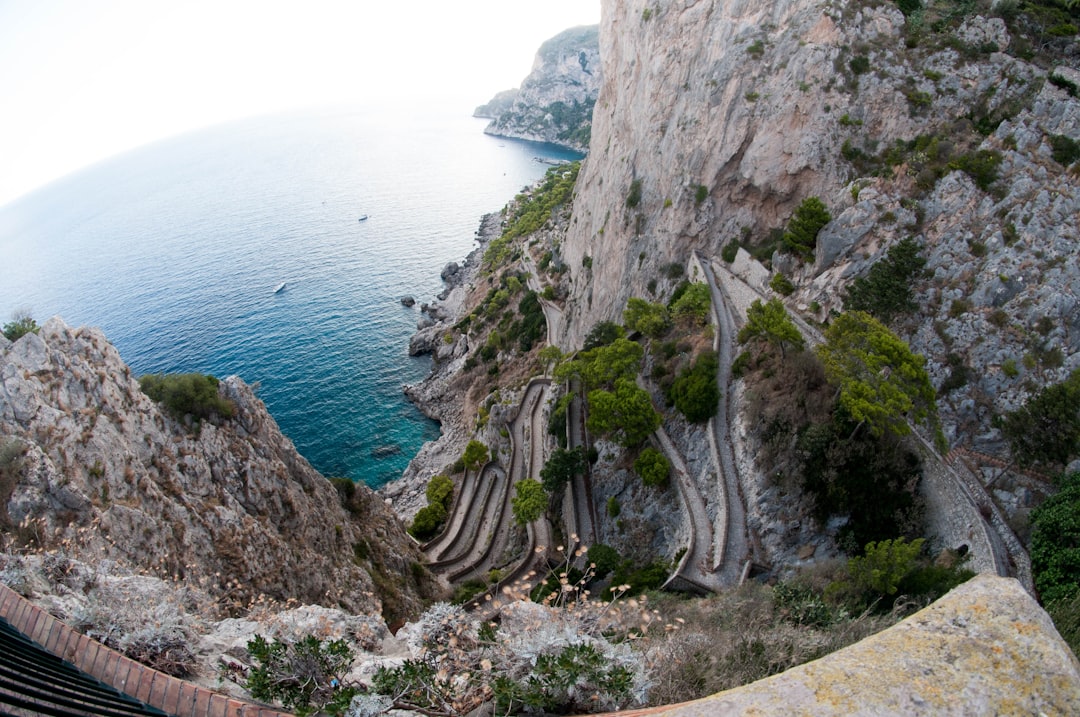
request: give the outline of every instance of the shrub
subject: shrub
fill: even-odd
[[[634,464],[634,470],[641,478],[645,485],[653,487],[665,486],[668,481],[671,466],[664,454],[655,448],[648,447],[643,449]]]
[[[671,391],[671,397],[677,409],[690,421],[696,423],[704,423],[717,412],[720,392],[717,382],[718,358],[714,351],[706,351],[701,354],[690,369],[685,369],[673,383]]]
[[[746,53],[756,58],[761,57],[764,52],[764,43],[760,38],[746,48]]]
[[[1053,159],[1064,166],[1070,165],[1078,159],[1080,159],[1080,143],[1064,135],[1054,135],[1050,137]]]
[[[729,264],[735,261],[740,245],[737,239],[730,239],[721,251],[721,256],[722,260]]]
[[[573,162],[569,166],[550,167],[541,183],[532,192],[517,196],[512,215],[507,218],[506,227],[502,235],[489,243],[484,253],[483,264],[490,270],[509,259],[512,252],[512,240],[539,230],[558,207],[563,206],[571,197],[580,167],[580,162]]]
[[[259,634],[246,644],[255,664],[249,671],[245,686],[255,699],[277,701],[301,717],[324,712],[333,715],[343,715],[358,688],[342,684],[354,658],[352,651],[344,640],[323,641],[311,634],[296,642],[286,642],[279,639],[269,642]]]
[[[687,283],[683,289],[671,304],[671,311],[679,319],[702,325],[707,322],[708,317],[711,306],[711,295],[708,285],[704,283]]]
[[[992,150],[979,150],[973,153],[961,155],[948,164],[950,169],[958,169],[967,173],[981,190],[987,191],[992,183],[998,178],[998,170],[1002,160],[1002,156],[999,152]]]
[[[29,333],[37,333],[40,329],[35,320],[27,314],[18,311],[12,318],[12,321],[4,325],[2,329],[2,333],[8,340],[13,342],[25,335]]]
[[[1007,359],[1002,364],[1002,371],[1008,378],[1016,378],[1019,374],[1019,370],[1015,359]]]
[[[632,209],[638,207],[642,198],[642,179],[634,179],[631,183],[626,200],[626,206]]]
[[[554,451],[541,470],[540,475],[544,487],[549,493],[554,493],[577,475],[585,471],[587,467],[587,459],[584,447],[579,447],[574,449],[559,448]]]
[[[585,337],[583,345],[583,351],[587,351],[613,343],[616,339],[623,338],[626,334],[621,326],[611,321],[602,321],[593,326],[593,327]]]
[[[927,262],[920,254],[920,248],[913,238],[909,237],[900,241],[890,249],[885,257],[874,264],[865,277],[859,277],[854,280],[844,296],[844,309],[848,311],[866,311],[887,325],[897,314],[910,312],[917,308],[913,299],[912,283]]]
[[[220,382],[213,376],[194,373],[187,374],[148,374],[139,379],[140,388],[151,399],[162,404],[170,415],[181,422],[190,415],[198,422],[205,419],[230,418],[234,416],[236,408],[234,403],[220,395],[218,388]]]
[[[831,216],[822,201],[816,197],[808,197],[802,201],[789,222],[787,229],[784,233],[782,239],[784,245],[788,250],[806,260],[811,257],[816,247],[816,240],[819,232],[831,220]]]
[[[490,456],[488,447],[482,442],[475,440],[470,440],[462,456],[462,461],[467,469],[475,471],[480,469],[489,460]]]
[[[864,74],[870,71],[870,62],[868,57],[864,55],[859,55],[852,58],[849,63],[849,66],[852,72],[856,75]]]
[[[697,185],[695,191],[695,205],[701,205],[708,197],[709,191],[707,186],[703,185]]]
[[[999,420],[1002,432],[1009,443],[1013,458],[1022,466],[1037,465],[1063,466],[1080,454],[1080,369],[1074,369],[1068,378],[1063,382],[1045,387],[1031,398],[1020,408],[1006,414]]]
[[[449,509],[453,499],[454,484],[451,478],[444,475],[436,475],[430,481],[426,489],[426,497],[429,504],[441,504],[447,509]]]
[[[621,564],[622,560],[619,554],[614,548],[600,543],[596,543],[588,548],[587,555],[587,559],[593,567],[594,572],[593,576],[594,580],[601,580],[613,571]]]
[[[606,502],[606,513],[611,518],[615,518],[619,516],[621,512],[621,504],[615,496],[610,496]]]
[[[784,296],[790,296],[795,290],[795,286],[784,274],[777,272],[770,281],[770,288]]]
[[[903,538],[867,543],[863,556],[851,558],[848,562],[848,570],[857,588],[883,596],[891,596],[896,594],[901,580],[914,569],[916,560],[925,541],[921,538],[908,542]]]
[[[438,534],[448,516],[448,509],[442,502],[437,503],[430,503],[418,511],[409,527],[408,532],[419,541],[426,541]]]
[[[654,338],[665,332],[671,323],[667,308],[660,304],[655,304],[637,297],[628,298],[627,306],[623,313],[624,324],[631,331],[635,331]]]
[[[538,519],[543,515],[547,507],[548,495],[540,481],[529,479],[522,479],[515,484],[515,495],[512,499],[512,509],[515,520],[519,525],[525,525]]]
[[[1080,473],[1073,473],[1063,477],[1059,483],[1059,491],[1047,499],[1032,512],[1032,532],[1030,548],[1035,584],[1041,598],[1045,604],[1072,599],[1080,595]]]

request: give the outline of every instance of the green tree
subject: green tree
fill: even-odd
[[[654,408],[649,393],[636,385],[632,379],[620,378],[615,383],[614,393],[600,388],[592,391],[588,395],[589,414],[586,425],[590,431],[599,435],[609,435],[617,442],[626,447],[637,446],[659,427],[662,417]]]
[[[811,258],[815,250],[818,233],[832,218],[823,202],[818,197],[808,197],[802,201],[790,220],[782,238],[783,244],[788,250],[804,259]]]
[[[848,560],[848,571],[858,588],[883,596],[891,596],[896,594],[900,581],[916,567],[916,561],[925,541],[921,538],[908,542],[903,538],[867,543],[863,556],[852,558]]]
[[[791,320],[782,302],[776,297],[763,304],[760,299],[755,299],[747,311],[747,321],[738,334],[738,341],[743,344],[757,337],[763,338],[781,350],[781,356],[785,356],[785,345],[789,345],[800,351],[805,347],[804,339],[796,326]]]
[[[622,338],[626,335],[621,325],[611,321],[602,321],[595,324],[586,337],[583,344],[583,350],[587,351],[613,343],[617,339]]]
[[[448,508],[441,502],[433,502],[420,509],[414,517],[413,521],[408,530],[410,534],[418,540],[424,541],[434,537],[445,522],[448,516]]]
[[[538,358],[543,365],[547,368],[556,367],[563,360],[563,355],[560,349],[556,346],[549,345],[542,348],[538,353]]]
[[[719,363],[717,355],[714,351],[705,351],[698,357],[693,366],[683,371],[674,381],[671,388],[671,399],[679,411],[692,423],[704,423],[716,413],[721,394],[717,382]]]
[[[1047,499],[1032,512],[1032,530],[1030,549],[1035,585],[1044,604],[1071,599],[1080,595],[1080,473],[1073,473],[1061,478],[1058,492]]]
[[[706,283],[691,283],[671,305],[671,311],[676,319],[700,324],[704,324],[707,320],[711,306],[711,297],[709,287]]]
[[[564,363],[557,368],[554,375],[558,380],[566,380],[577,377],[583,380],[587,388],[592,389],[604,386],[613,386],[618,378],[632,378],[638,374],[644,354],[643,348],[637,343],[624,338],[617,338],[610,344],[581,352],[576,359]]]
[[[516,495],[512,498],[512,509],[515,520],[519,525],[525,525],[538,519],[543,515],[547,507],[548,495],[543,486],[540,482],[532,479],[522,479],[515,484]]]
[[[1024,466],[1039,464],[1054,466],[1063,466],[1080,454],[1080,369],[1075,369],[1065,381],[1043,388],[1020,408],[1006,414],[1001,422],[1002,431],[1009,443],[1014,460]]]
[[[871,314],[885,324],[889,324],[897,314],[910,312],[916,308],[911,287],[914,280],[927,262],[920,254],[920,247],[913,238],[909,237],[900,241],[890,249],[885,257],[874,264],[865,277],[858,277],[853,281],[844,298],[844,309],[848,311],[864,311]]]
[[[618,567],[622,561],[621,557],[615,549],[602,543],[596,543],[588,548],[587,555],[587,559],[595,568],[594,579],[599,580],[604,578]]]
[[[12,321],[4,325],[2,329],[3,335],[10,341],[15,341],[29,333],[37,333],[40,329],[35,320],[25,311],[17,311],[12,316]]]
[[[665,486],[668,482],[671,466],[668,460],[661,451],[651,447],[645,447],[634,462],[634,470],[641,478],[644,484],[653,487]]]
[[[637,297],[631,297],[628,301],[623,316],[625,326],[632,331],[636,331],[654,338],[662,334],[670,325],[670,318],[667,308],[661,304],[652,303]]]
[[[429,482],[426,489],[426,497],[429,504],[442,504],[448,511],[453,499],[454,484],[451,478],[444,475],[435,475]]]
[[[470,440],[462,456],[462,460],[466,468],[475,471],[480,469],[489,460],[490,456],[488,447],[480,441],[474,440]]]
[[[582,473],[587,467],[587,459],[583,446],[572,449],[557,448],[540,471],[540,476],[544,487],[549,493],[554,493],[576,475]]]
[[[875,436],[887,431],[904,436],[911,431],[906,418],[921,422],[929,420],[936,426],[935,393],[926,370],[924,357],[912,352],[907,344],[876,319],[863,311],[845,312],[837,317],[825,332],[826,342],[817,348],[817,353],[823,364],[829,382],[839,387],[839,402],[859,425],[868,424]]]

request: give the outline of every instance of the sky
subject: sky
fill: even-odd
[[[499,91],[518,86],[528,73],[541,42],[570,27],[600,22],[600,0],[459,0],[168,0],[0,0],[0,206],[59,177],[131,148],[207,126],[242,118],[310,107],[385,102],[388,109],[417,98],[458,103],[467,113]]]

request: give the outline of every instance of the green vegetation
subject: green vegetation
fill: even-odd
[[[755,338],[762,338],[780,349],[782,356],[786,355],[785,346],[789,346],[801,351],[805,346],[804,338],[791,320],[782,302],[775,298],[762,305],[761,299],[755,299],[747,312],[747,321],[738,334],[739,343],[744,344]]]
[[[724,246],[721,252],[721,257],[724,262],[730,264],[735,261],[740,245],[737,239],[730,239]]]
[[[844,298],[844,310],[849,311],[863,311],[872,315],[884,324],[889,324],[898,314],[911,312],[917,308],[913,299],[912,284],[927,262],[920,254],[920,248],[914,239],[909,237],[900,241],[890,249],[885,257],[874,264],[865,277],[857,277],[848,289]]]
[[[958,169],[968,174],[978,187],[984,191],[988,191],[991,185],[998,177],[998,171],[1003,158],[1001,154],[994,150],[979,150],[972,153],[963,154],[951,161],[948,165],[949,169]]]
[[[707,186],[698,184],[696,187],[695,192],[695,205],[699,206],[708,198],[709,190]]]
[[[671,468],[669,462],[662,452],[652,447],[645,447],[634,462],[634,470],[641,478],[645,485],[655,487],[667,486]]]
[[[667,308],[662,304],[655,304],[637,297],[628,298],[627,306],[623,313],[624,324],[631,332],[639,332],[647,336],[654,338],[663,334],[670,325],[670,316]]]
[[[769,285],[771,289],[784,296],[788,296],[795,292],[795,285],[783,274],[778,272],[773,275]]]
[[[151,399],[162,404],[169,414],[179,421],[183,421],[190,415],[197,425],[203,420],[227,419],[234,416],[236,408],[233,402],[221,396],[218,389],[219,381],[215,376],[192,373],[187,374],[148,374],[139,379],[140,388]]]
[[[507,219],[506,229],[500,237],[490,242],[484,254],[483,264],[489,271],[501,265],[510,258],[513,239],[533,233],[543,227],[557,209],[567,203],[571,198],[580,168],[580,162],[575,162],[568,165],[553,167],[548,170],[543,181],[535,188],[516,197],[512,214]]]
[[[642,198],[642,179],[634,179],[631,183],[626,200],[626,206],[631,209],[638,207]]]
[[[717,382],[717,374],[719,366],[717,354],[710,350],[702,353],[690,368],[684,370],[673,383],[670,394],[676,408],[692,423],[705,423],[717,412],[720,392]]]
[[[540,482],[532,479],[524,479],[515,483],[515,496],[511,499],[514,518],[518,525],[525,525],[534,521],[541,517],[546,510],[549,496]]]
[[[567,380],[575,377],[580,378],[588,389],[614,386],[618,379],[632,379],[638,374],[644,354],[643,348],[637,343],[625,338],[616,338],[613,342],[580,352],[575,359],[562,363],[555,371],[555,377],[560,380]]]
[[[673,295],[670,307],[671,312],[678,320],[703,326],[708,320],[709,312],[711,308],[711,297],[709,288],[707,284],[698,282],[691,283],[687,282],[680,286],[680,290]]]
[[[3,326],[2,331],[4,337],[13,342],[25,335],[29,333],[38,333],[40,329],[36,322],[29,314],[22,312],[17,312],[12,316],[12,320]]]
[[[1001,429],[1010,446],[1013,459],[1022,466],[1041,465],[1056,467],[1063,467],[1080,454],[1080,369],[1074,369],[1065,381],[1045,387],[1027,401],[1024,406],[1003,416],[1000,420]]]
[[[614,441],[625,447],[632,447],[640,444],[654,431],[659,427],[662,417],[655,409],[647,391],[638,387],[631,378],[619,378],[614,381],[614,392],[599,388],[588,393],[589,414],[586,425],[593,434],[610,436]]]
[[[783,235],[782,240],[784,247],[804,260],[812,258],[816,245],[817,236],[820,231],[832,218],[823,202],[818,197],[808,197],[802,201],[789,222],[786,230]]]
[[[540,475],[544,487],[548,492],[553,494],[577,475],[583,473],[587,468],[587,459],[584,447],[579,447],[574,449],[559,448],[554,451],[541,470]]]
[[[899,436],[909,434],[908,418],[920,422],[931,420],[936,426],[936,407],[933,388],[926,370],[924,356],[912,353],[908,345],[877,320],[865,312],[856,311],[840,314],[825,332],[826,343],[818,347],[817,353],[823,364],[829,381],[840,388],[839,403],[858,424],[868,424],[874,434],[880,436],[887,430]]]
[[[449,510],[452,504],[454,485],[452,479],[443,475],[437,475],[430,480],[426,489],[426,496],[428,504],[418,512],[408,530],[410,534],[418,540],[423,541],[429,540],[438,534],[449,515]]]
[[[621,326],[611,321],[603,321],[596,324],[587,335],[583,344],[583,351],[589,351],[593,349],[611,344],[616,340],[625,336],[625,332]]]
[[[1080,159],[1080,143],[1073,139],[1064,135],[1052,135],[1050,138],[1053,159],[1064,166],[1068,166]]]
[[[1080,472],[1063,476],[1059,481],[1058,492],[1047,499],[1033,511],[1030,549],[1035,585],[1044,604],[1076,599],[1080,594]]]
[[[259,634],[246,644],[254,663],[247,676],[245,687],[255,699],[279,702],[300,717],[317,714],[343,715],[353,697],[360,688],[344,684],[344,679],[351,666],[354,655],[345,640],[323,641],[311,634],[296,642],[286,642],[276,637],[271,643]]]
[[[470,440],[465,449],[462,456],[462,461],[467,469],[475,471],[479,469],[490,460],[489,448],[483,443],[476,440]]]
[[[857,588],[891,597],[897,593],[901,580],[911,572],[915,565],[918,556],[925,541],[921,538],[908,542],[903,538],[871,542],[866,545],[864,555],[848,559],[848,571]]]

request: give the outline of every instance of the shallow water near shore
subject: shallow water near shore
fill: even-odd
[[[438,428],[404,398],[400,385],[424,377],[429,360],[407,356],[407,344],[419,317],[419,307],[405,308],[399,301],[406,293],[429,303],[442,288],[439,272],[448,261],[459,261],[472,249],[481,214],[499,209],[523,186],[542,176],[547,167],[533,158],[568,159],[577,157],[556,147],[485,136],[484,123],[464,111],[428,110],[413,112],[340,109],[247,120],[160,142],[104,162],[46,187],[0,211],[0,324],[19,308],[30,309],[39,322],[58,313],[71,325],[99,325],[136,373],[200,371],[221,376],[236,374],[253,384],[286,435],[320,472],[380,485],[399,476],[422,443],[438,436]]]

